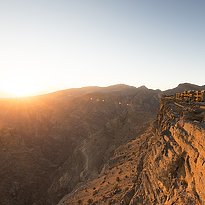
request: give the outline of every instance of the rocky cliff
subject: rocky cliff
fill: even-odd
[[[98,177],[79,187],[73,192],[62,199],[58,205],[73,204],[111,204],[134,205],[171,205],[198,204],[202,205],[205,204],[205,194],[204,190],[205,184],[205,120],[203,107],[195,104],[182,104],[169,99],[162,99],[156,122],[149,127],[146,132],[128,143],[119,147],[114,154],[105,168]]]
[[[194,105],[180,104],[173,101],[164,99],[162,100],[157,122],[155,135],[149,139],[149,148],[141,166],[142,171],[138,175],[138,179],[135,186],[135,193],[129,203],[131,204],[165,204],[169,205],[176,204],[205,204],[205,194],[204,192],[205,182],[205,123],[204,110]]]

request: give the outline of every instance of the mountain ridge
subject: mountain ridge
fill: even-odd
[[[140,143],[139,141],[150,125],[156,118],[157,113],[160,106],[160,99],[163,93],[162,91],[149,89],[144,86],[137,88],[130,86],[120,84],[120,85],[109,86],[108,88],[88,87],[80,89],[73,89],[29,98],[11,99],[6,99],[0,100],[0,176],[1,180],[0,187],[0,203],[3,205],[18,205],[22,204],[37,205],[56,205],[66,194],[71,193],[79,186],[94,178],[98,178],[99,174],[113,163],[117,162],[118,154],[110,161],[113,155],[120,147],[125,146],[133,140],[138,140],[132,146]],[[143,154],[147,145],[143,145],[144,149],[138,151]],[[131,155],[134,150],[129,153]]]
[[[176,93],[177,92],[181,92],[185,90],[194,90],[205,89],[205,85],[198,85],[191,83],[180,83],[177,87],[165,90],[155,89],[149,88],[144,85],[137,87],[125,84],[116,84],[108,86],[88,86],[76,88],[72,88],[64,89],[46,93],[44,94],[35,95],[22,97],[4,97],[0,98],[0,100],[6,100],[17,99],[21,100],[25,99],[32,98],[47,96],[54,96],[67,95],[65,94],[71,95],[75,93],[76,96],[86,94],[97,92],[112,92],[121,91],[129,89],[134,89],[132,90],[141,89],[147,89],[155,91],[159,91],[163,93],[170,94]]]

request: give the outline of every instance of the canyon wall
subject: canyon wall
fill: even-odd
[[[146,155],[143,160],[143,164],[140,164],[141,169],[141,173],[138,173],[138,180],[135,186],[135,193],[129,203],[130,205],[139,204],[165,204],[169,205],[178,204],[205,204],[205,194],[204,190],[205,184],[205,135],[204,110],[194,105],[178,103],[172,100],[162,99],[157,121],[155,125],[155,135],[149,139],[149,148]]]

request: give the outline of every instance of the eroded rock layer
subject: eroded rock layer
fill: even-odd
[[[205,194],[204,190],[205,184],[205,136],[204,111],[192,105],[187,104],[183,105],[170,100],[163,100],[161,104],[160,112],[158,116],[158,121],[156,127],[156,133],[150,140],[150,144],[148,152],[143,161],[143,170],[139,175],[139,179],[135,187],[135,194],[130,201],[130,205],[139,204],[204,204],[205,200]]]
[[[98,178],[91,180],[87,183],[80,186],[73,192],[62,199],[58,205],[73,204],[111,204],[134,205],[182,205],[186,204],[201,205],[205,204],[205,194],[204,190],[205,184],[205,135],[204,110],[199,105],[193,104],[184,104],[168,99],[162,99],[159,113],[157,117],[157,121],[147,129],[145,133],[129,143],[118,148],[101,174]]]

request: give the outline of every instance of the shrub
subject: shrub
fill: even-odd
[[[78,202],[78,204],[82,204],[82,200],[79,199]]]
[[[88,199],[87,203],[89,204],[87,205],[91,205],[93,203],[93,199],[89,198],[91,199]]]

